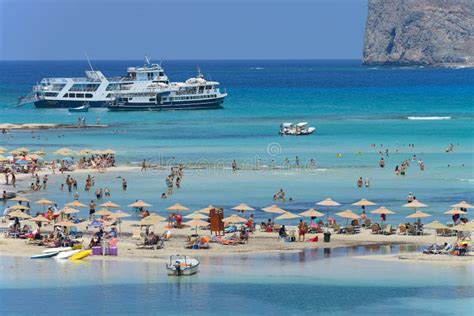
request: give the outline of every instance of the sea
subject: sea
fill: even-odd
[[[47,159],[58,158],[51,153],[64,146],[73,149],[115,149],[118,164],[139,165],[143,160],[166,167],[142,172],[111,172],[94,174],[96,186],[111,189],[111,200],[131,212],[127,205],[140,198],[151,204],[151,211],[166,215],[165,208],[178,202],[196,211],[210,204],[222,207],[227,215],[232,213],[231,207],[244,202],[254,207],[257,223],[270,217],[260,209],[273,203],[295,214],[313,207],[344,223],[333,213],[348,209],[361,213],[352,203],[363,197],[394,211],[386,220],[393,224],[410,221],[406,218],[413,210],[402,207],[409,191],[428,206],[422,210],[430,215],[424,222],[436,220],[449,224],[451,217],[442,213],[461,200],[474,203],[473,140],[474,70],[418,67],[363,67],[359,60],[271,60],[165,61],[161,64],[172,81],[181,81],[196,75],[198,66],[207,78],[218,81],[228,94],[222,110],[117,113],[93,108],[88,113],[70,114],[66,109],[36,109],[31,105],[16,107],[18,97],[26,95],[34,84],[45,77],[82,77],[88,68],[87,61],[0,61],[0,123],[76,123],[80,114],[85,116],[88,123],[99,121],[110,126],[104,129],[16,131],[0,136],[0,146],[12,149],[23,147],[48,152]],[[29,314],[88,314],[96,312],[106,314],[270,314],[281,313],[290,315],[316,313],[337,315],[362,314],[470,315],[474,306],[473,265],[458,267],[423,264],[403,264],[360,259],[353,256],[418,251],[419,249],[387,248],[371,250],[362,248],[331,250],[309,250],[294,254],[200,258],[203,262],[200,273],[190,278],[168,278],[161,263],[90,261],[75,265],[0,256],[0,313],[7,315],[21,310]],[[72,201],[74,192],[60,192],[59,187],[66,175],[52,177],[46,190],[28,194],[33,199],[47,197],[60,205]],[[170,165],[187,164],[181,187],[166,199],[161,199]],[[93,61],[91,65],[108,76],[124,75],[127,67],[143,65],[141,60],[129,61]],[[317,130],[313,135],[301,137],[279,136],[279,125],[284,122],[307,122]],[[79,199],[85,204],[95,196],[81,189],[86,174],[76,174],[80,184]],[[341,203],[340,207],[319,208],[315,203],[329,197]],[[394,168],[409,159],[410,165],[404,177],[395,175]],[[272,197],[281,188],[290,201],[274,201]],[[358,177],[369,178],[370,187],[357,188]],[[121,191],[121,178],[128,180],[128,191]],[[230,166],[234,159],[240,169],[233,173]],[[386,161],[385,169],[377,166],[382,156]],[[19,189],[26,189],[30,181],[22,181]],[[425,163],[425,171],[418,167],[419,159]],[[294,225],[297,220],[281,222]]]

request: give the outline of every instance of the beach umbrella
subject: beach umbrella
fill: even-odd
[[[115,214],[107,209],[102,209],[94,213],[97,215],[102,216],[113,216],[111,215]]]
[[[119,205],[114,203],[110,201],[108,201],[104,203],[99,205],[100,207],[113,208],[120,208],[120,206]]]
[[[302,216],[289,212],[285,212],[285,213],[277,217],[276,220],[285,220],[299,218]]]
[[[392,211],[382,206],[382,207],[379,208],[370,212],[370,213],[374,214],[387,215],[394,214],[396,213]],[[383,228],[383,223],[384,221],[382,219],[381,224]]]
[[[81,149],[78,153],[81,155],[89,155],[93,153],[93,150],[91,149],[87,149],[87,148],[85,149]]]
[[[198,231],[198,227],[205,227],[210,225],[210,223],[197,219],[193,219],[184,223],[185,224],[191,227],[194,226],[195,226],[196,231],[196,235]]]
[[[346,211],[339,212],[334,215],[336,215],[343,218],[350,219],[359,219],[360,217],[360,216],[354,213],[350,210],[346,210]]]
[[[198,212],[195,212],[188,215],[184,216],[184,218],[191,219],[206,219],[209,217],[207,216],[202,214]]]
[[[474,208],[474,206],[470,204],[465,201],[462,201],[456,204],[451,205],[451,207],[460,208]]]
[[[139,200],[127,206],[135,208],[137,208],[149,207],[153,206],[149,204],[144,202],[145,201]]]
[[[20,148],[14,149],[17,151],[23,153],[28,153],[30,150],[28,148],[22,147]]]
[[[54,224],[54,226],[71,227],[77,226],[78,225],[70,221],[64,220],[65,221],[61,221]]]
[[[34,203],[42,205],[44,206],[46,205],[50,205],[54,204],[54,202],[46,199],[44,198],[42,198]]]
[[[465,212],[457,208],[452,208],[452,209],[445,212],[442,214],[451,215],[463,215],[468,213],[466,212]]]
[[[244,203],[242,203],[236,206],[231,208],[231,209],[239,211],[243,213],[245,212],[243,211],[254,211],[255,209],[251,207]]]
[[[31,218],[31,216],[19,210],[15,210],[11,212],[6,215],[10,217],[11,218],[17,218],[26,219]]]
[[[4,162],[2,161],[7,161],[10,160],[6,157],[2,155],[0,155],[0,161]]]
[[[34,160],[44,160],[42,159],[44,158],[39,155],[35,154],[31,154],[27,156],[26,159],[29,160],[29,159]]]
[[[377,204],[366,199],[362,199],[354,203],[351,204],[354,206],[373,206]]]
[[[329,207],[334,206],[340,206],[341,204],[335,201],[330,198],[326,198],[326,199],[316,203],[316,205],[322,206],[326,206],[327,211],[326,216],[327,214],[327,229],[329,229],[329,221],[328,223],[329,215]]]
[[[452,228],[447,226],[443,224],[438,221],[433,221],[433,222],[426,224],[423,227],[426,229],[431,229],[435,230],[434,237],[435,235],[435,245],[436,243],[437,234],[436,231],[438,229],[449,229],[451,230]]]
[[[68,156],[73,156],[75,154],[74,151],[68,148],[64,147],[64,148],[59,149],[54,152],[55,155]]]
[[[301,216],[308,217],[323,217],[324,215],[324,213],[322,213],[312,208],[308,209],[308,210],[298,214]]]
[[[25,202],[29,202],[31,201],[27,198],[23,196],[17,196],[11,199],[10,200],[10,201]]]
[[[417,200],[413,200],[413,201],[402,206],[408,208],[412,208],[416,210],[418,208],[422,208],[427,207],[427,205],[422,203]]]
[[[178,203],[175,204],[167,208],[167,210],[172,211],[187,211],[190,209]]]
[[[64,205],[71,207],[75,207],[84,208],[87,206],[81,203],[77,200],[73,200],[75,201],[66,204]]]
[[[28,164],[28,161],[25,159],[20,159],[16,161],[15,164],[20,164],[24,165]]]
[[[463,232],[472,231],[474,230],[474,226],[470,224],[463,223],[459,223],[461,224],[456,225],[450,229],[453,229],[451,230],[459,231]]]
[[[287,211],[281,208],[276,205],[271,205],[271,206],[263,208],[262,209],[263,211],[268,213],[272,213],[272,217],[273,219],[275,218],[275,214],[283,214]]]
[[[430,217],[431,215],[420,211],[416,211],[416,212],[411,214],[405,217],[408,218],[420,219],[423,218]]]
[[[202,209],[197,211],[197,212],[206,214],[210,214],[210,212],[211,210],[216,208],[215,206],[211,205],[210,205],[207,207]]]
[[[51,221],[42,215],[38,215],[34,217],[28,219],[28,221],[39,222],[48,222],[48,223]]]
[[[38,150],[38,151],[33,152],[33,154],[40,155],[38,156],[43,156],[47,154],[42,150]]]
[[[222,222],[227,223],[233,224],[240,223],[246,223],[247,221],[248,220],[235,214],[232,215],[222,219]]]
[[[146,226],[158,224],[160,222],[164,221],[166,218],[163,217],[155,214],[152,214],[144,218],[140,221],[140,225],[142,226]]]
[[[18,204],[16,204],[7,208],[10,210],[26,210],[30,208],[24,205]]]
[[[76,209],[75,209],[67,206],[59,210],[60,213],[69,214],[79,213],[80,211]]]

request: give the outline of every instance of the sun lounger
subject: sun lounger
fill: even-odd
[[[400,224],[398,227],[398,234],[401,235],[406,235],[407,233],[407,228],[404,224]]]
[[[391,224],[387,224],[384,229],[383,232],[384,235],[391,235],[392,233],[392,226]]]
[[[415,226],[411,225],[408,225],[407,228],[407,235],[415,235],[417,234]]]
[[[379,234],[381,230],[380,226],[378,225],[380,224],[376,224],[376,223],[371,226],[372,234]]]
[[[136,239],[140,240],[141,238],[141,230],[139,229],[135,229],[134,231],[133,229],[132,235],[132,239]]]

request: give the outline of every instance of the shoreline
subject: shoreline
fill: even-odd
[[[78,124],[73,124],[39,123],[23,123],[21,124],[5,123],[0,124],[0,129],[11,130],[38,130],[61,129],[81,129],[102,128],[106,128],[110,125],[100,124],[91,124],[83,125],[79,126]]]

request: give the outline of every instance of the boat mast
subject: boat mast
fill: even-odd
[[[91,63],[89,58],[85,50],[84,53],[90,68],[93,73],[94,71],[94,70]]]

